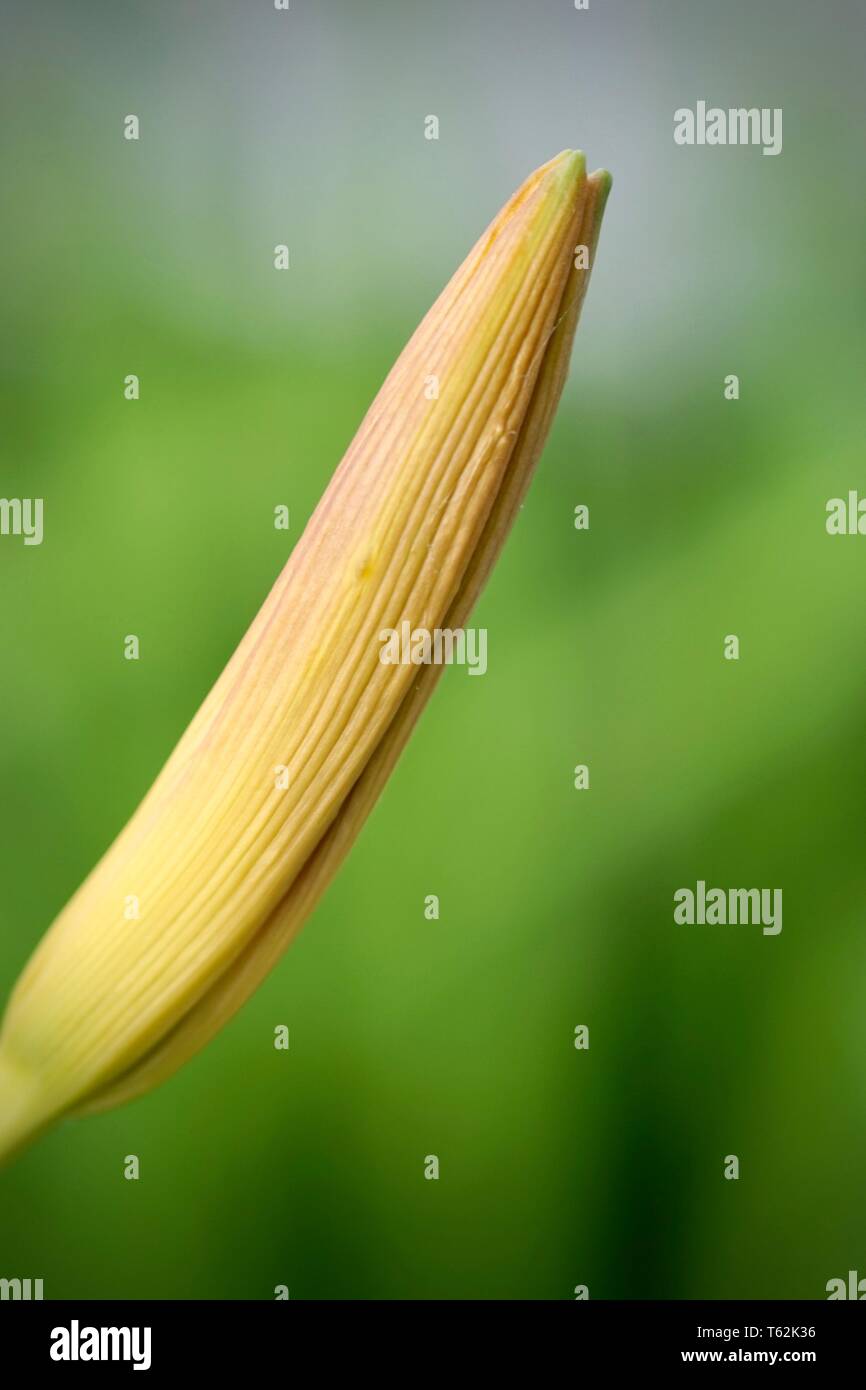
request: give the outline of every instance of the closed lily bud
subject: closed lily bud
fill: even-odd
[[[247,999],[281,956],[333,877],[374,804],[441,673],[439,665],[386,664],[381,658],[384,631],[460,630],[486,580],[519,508],[559,401],[610,180],[604,173],[586,176],[582,155],[568,151],[536,170],[503,208],[432,307],[393,367],[264,605],[135,814],[43,938],[11,995],[0,1036],[0,1156],[11,1154],[58,1118],[111,1107],[159,1084],[206,1043]]]

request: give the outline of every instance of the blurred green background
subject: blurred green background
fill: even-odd
[[[577,13],[569,0],[363,0],[192,2],[6,0],[0,107],[5,199],[1,495],[45,497],[44,545],[0,538],[0,986],[5,996],[42,932],[131,813],[264,597],[399,348],[484,226],[531,169],[568,145],[614,172],[614,185],[564,401],[525,510],[473,621],[490,630],[487,678],[449,671],[356,849],[312,922],[255,999],[206,1051],[157,1093],[104,1117],[61,1126],[0,1175],[0,1277],[43,1277],[47,1297],[270,1298],[279,1283],[295,1298],[567,1298],[583,1283],[593,1298],[825,1297],[826,1280],[866,1266],[864,731],[866,539],[825,534],[826,499],[865,485],[863,116],[866,25],[858,2],[606,0]],[[674,146],[673,110],[696,103],[784,108],[784,152]],[[696,882],[784,889],[784,930],[674,926],[673,891]],[[292,508],[289,538],[271,524],[278,503]],[[722,660],[724,634],[739,634],[740,662]],[[590,764],[590,791],[572,789],[574,764]],[[140,635],[141,661],[123,660],[124,634]],[[273,247],[290,245],[292,270],[273,270]],[[139,143],[121,138],[126,113],[141,118]],[[276,1023],[290,1026],[290,1052],[272,1048]],[[141,376],[141,400],[123,400],[126,374]],[[727,373],[741,376],[741,400],[723,400]],[[122,1178],[127,1153],[140,1156],[141,1181]],[[573,530],[576,504],[590,505],[590,531]],[[425,1154],[440,1157],[440,1181],[423,1179]],[[424,920],[429,893],[441,895],[441,920]],[[722,1178],[729,1153],[740,1156],[740,1181]],[[589,1052],[572,1047],[579,1023],[590,1026]],[[424,140],[426,115],[439,115],[439,142]]]

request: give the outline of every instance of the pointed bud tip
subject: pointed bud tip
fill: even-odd
[[[577,184],[585,177],[586,165],[586,159],[583,151],[566,149],[562,151],[543,167],[558,174],[563,184]]]
[[[602,208],[611,190],[612,184],[612,176],[610,172],[603,169],[592,172],[587,181],[597,188],[599,200],[602,206]]]

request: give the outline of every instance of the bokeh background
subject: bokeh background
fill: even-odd
[[[853,1267],[866,1276],[866,999],[864,811],[866,539],[825,534],[826,499],[866,486],[864,117],[866,22],[858,0],[595,0],[581,13],[567,0],[293,0],[287,15],[265,0],[41,0],[35,7],[6,0],[0,99],[4,208],[1,495],[45,497],[45,544],[0,539],[0,987],[5,995],[41,934],[138,802],[265,595],[399,348],[484,226],[531,169],[568,145],[614,172],[614,186],[563,405],[522,517],[473,621],[490,631],[486,679],[448,671],[385,795],[322,907],[261,992],[211,1047],[161,1090],[122,1110],[56,1130],[0,1175],[0,1276],[43,1277],[47,1297],[268,1298],[284,1283],[293,1298],[570,1298],[579,1283],[595,1298],[816,1297]],[[696,103],[784,108],[784,152],[674,146],[673,110]],[[673,925],[673,891],[696,883],[783,888],[784,931]],[[722,660],[724,634],[740,635],[740,662]],[[140,635],[142,660],[123,661],[123,636]],[[572,789],[574,764],[590,764],[590,791]],[[140,142],[121,138],[126,113],[141,117]],[[278,503],[291,507],[289,537],[271,524]],[[273,270],[273,247],[290,245],[292,270]],[[141,400],[123,400],[125,374],[141,376]],[[272,1048],[276,1023],[290,1026],[290,1053]],[[741,376],[741,400],[723,400],[726,374]],[[141,1157],[141,1181],[122,1178],[127,1153]],[[740,1181],[723,1180],[724,1155],[740,1156]],[[590,505],[590,531],[573,530],[576,504]],[[441,920],[424,920],[428,893],[441,895]],[[429,1153],[440,1156],[440,1181],[422,1177]],[[579,1023],[590,1026],[589,1052],[572,1047]],[[426,115],[440,117],[439,142],[424,140]]]

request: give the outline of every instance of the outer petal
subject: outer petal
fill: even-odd
[[[262,983],[306,921],[342,863],[379,796],[443,670],[433,665],[422,668],[383,739],[337,816],[282,901],[239,958],[167,1037],[132,1069],[86,1101],[82,1113],[95,1113],[139,1096],[164,1081],[213,1038]],[[555,329],[549,339],[529,409],[483,533],[459,591],[442,625],[455,630],[465,623],[502,548],[519,509],[549,431],[567,374],[572,344],[588,282],[611,178],[601,171],[588,178],[586,203],[578,243],[588,246],[591,262],[587,270],[573,269],[566,284]]]

